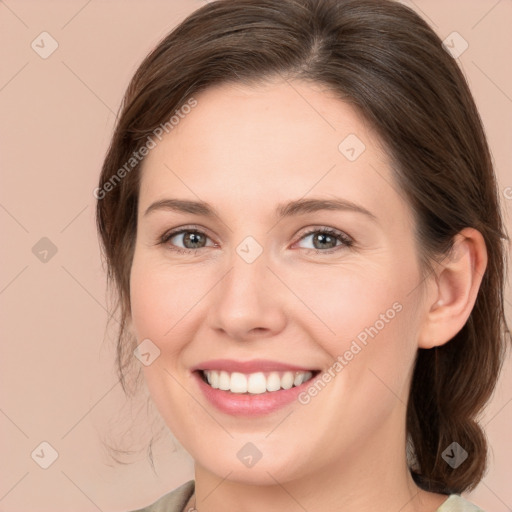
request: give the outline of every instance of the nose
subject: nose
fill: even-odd
[[[230,260],[231,266],[218,283],[215,291],[212,295],[208,311],[208,320],[210,327],[235,340],[241,341],[264,337],[273,337],[285,328],[286,322],[285,290],[282,289],[282,285],[268,266],[268,259],[265,251],[254,261],[249,263],[235,252]]]

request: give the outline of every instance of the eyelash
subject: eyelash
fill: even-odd
[[[305,248],[306,251],[311,251],[316,254],[330,254],[336,252],[344,247],[349,248],[354,245],[354,241],[347,235],[342,232],[329,228],[315,228],[303,234],[299,240],[299,241],[312,234],[320,233],[322,234],[329,235],[340,241],[342,245],[335,246],[334,248],[323,250]],[[195,228],[181,228],[181,229],[164,234],[160,239],[159,244],[165,244],[172,238],[177,235],[185,233],[193,233],[205,235],[208,239],[208,236],[202,231]],[[169,244],[169,248],[173,251],[182,254],[189,254],[205,248],[205,247],[194,249],[180,248]]]

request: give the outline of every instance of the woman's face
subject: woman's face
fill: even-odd
[[[132,328],[145,355],[144,374],[153,400],[171,430],[203,470],[234,480],[253,483],[283,482],[342,466],[368,471],[369,463],[390,461],[405,450],[404,422],[411,372],[417,350],[422,318],[419,270],[412,212],[392,179],[390,163],[377,138],[352,107],[314,85],[301,82],[276,82],[263,86],[221,85],[200,93],[196,104],[162,140],[150,151],[144,163],[141,178],[136,246],[131,273]],[[203,381],[207,369],[212,385]]]

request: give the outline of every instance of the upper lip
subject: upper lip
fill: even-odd
[[[225,371],[230,373],[235,372],[245,373],[247,374],[259,372],[282,371],[316,371],[310,367],[301,366],[269,360],[257,359],[246,361],[240,361],[225,359],[217,359],[202,362],[192,368],[192,371],[205,370],[216,370]]]

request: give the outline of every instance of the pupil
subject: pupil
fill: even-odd
[[[189,233],[185,235],[185,245],[187,241],[194,245],[195,246],[191,248],[198,248],[193,244],[197,244],[201,242],[198,241],[201,236],[201,234],[197,233]]]
[[[333,241],[334,239],[331,235],[325,234],[318,234],[316,239],[319,240],[320,240],[321,243],[328,243]]]

